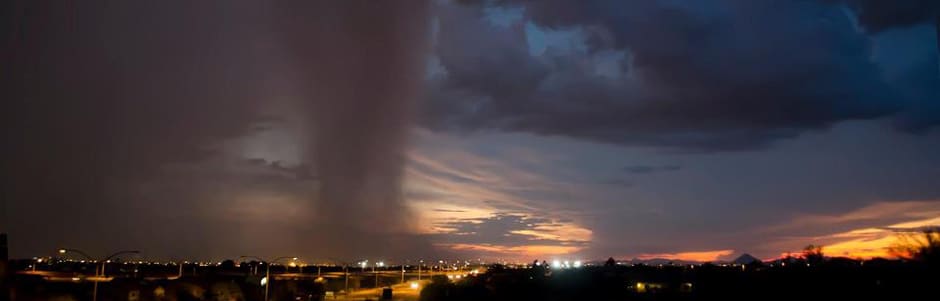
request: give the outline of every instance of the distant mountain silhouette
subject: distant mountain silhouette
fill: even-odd
[[[756,258],[749,254],[744,253],[740,256],[734,260],[733,259],[732,263],[737,264],[747,264],[758,263],[762,262],[761,260]]]

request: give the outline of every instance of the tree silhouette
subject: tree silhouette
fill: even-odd
[[[229,259],[223,261],[220,266],[221,269],[227,271],[234,270],[236,266],[235,262],[233,260]]]
[[[891,253],[899,257],[922,261],[932,266],[938,265],[940,260],[940,227],[929,227],[923,229],[919,232],[914,233],[910,232],[899,235],[898,242],[895,246],[890,249]]]
[[[806,261],[811,264],[817,264],[823,262],[824,258],[823,250],[823,246],[810,244],[803,249],[803,256]]]
[[[605,263],[605,266],[609,267],[616,266],[616,260],[614,258],[610,257]]]

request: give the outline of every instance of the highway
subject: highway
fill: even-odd
[[[393,291],[392,300],[401,301],[414,301],[419,300],[420,295],[420,291],[429,281],[425,280],[413,282],[418,284],[418,288],[413,288],[411,282],[403,284],[392,285],[391,287]],[[380,300],[381,298],[382,288],[372,288],[370,289],[361,289],[353,292],[345,296],[336,296],[332,298],[328,297],[324,300]]]

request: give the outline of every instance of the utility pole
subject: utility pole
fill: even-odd
[[[135,250],[131,250],[123,251],[116,252],[108,256],[101,260],[97,260],[85,253],[79,250],[73,249],[59,249],[59,254],[66,254],[67,252],[76,253],[81,255],[86,258],[90,261],[95,263],[95,276],[93,280],[93,293],[92,300],[97,301],[98,284],[102,278],[106,277],[106,271],[105,266],[110,259],[123,254],[139,254],[140,252]]]

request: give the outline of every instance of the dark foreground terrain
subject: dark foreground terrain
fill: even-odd
[[[382,297],[374,287],[394,287],[393,300],[453,301],[489,300],[826,300],[935,300],[940,287],[940,275],[936,265],[922,261],[886,260],[880,259],[865,261],[832,258],[812,261],[796,259],[771,263],[682,265],[640,265],[610,263],[576,268],[552,268],[544,266],[488,266],[478,274],[462,272],[462,276],[439,274],[419,282],[410,278],[402,285],[399,274],[393,272],[379,277],[369,273],[352,274],[347,283],[342,267],[323,267],[323,278],[312,274],[291,274],[282,267],[272,268],[272,275],[276,280],[270,291],[270,300],[343,300],[345,289],[353,293],[348,300],[376,300]],[[263,274],[256,275],[247,263],[240,267],[212,266],[198,269],[191,268],[181,277],[151,277],[169,271],[173,268],[114,264],[109,271],[118,276],[98,288],[97,300],[159,301],[194,300],[264,300],[264,288],[259,281]],[[22,269],[6,281],[2,300],[46,300],[79,301],[93,300],[93,285],[83,277],[82,270],[91,266],[78,264],[71,266],[59,264],[56,272],[32,272]],[[49,277],[45,273],[76,275],[74,281]],[[416,295],[418,287],[408,287],[410,283],[420,283],[420,295]]]
[[[421,292],[421,301],[464,300],[732,300],[935,300],[940,290],[940,277],[936,268],[917,262],[878,260],[864,262],[839,259],[833,259],[813,265],[799,260],[783,266],[779,264],[773,266],[761,264],[720,266],[716,265],[672,266],[617,265],[586,267],[579,269],[552,270],[538,267],[529,269],[509,269],[491,268],[487,273],[456,282],[451,282],[441,278],[436,279]]]

